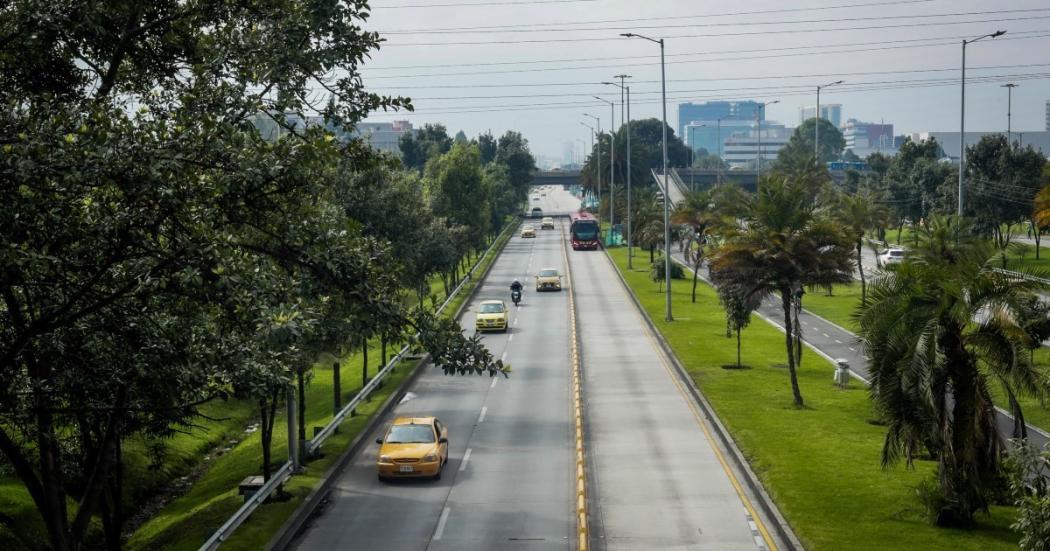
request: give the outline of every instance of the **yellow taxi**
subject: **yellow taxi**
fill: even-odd
[[[477,331],[501,331],[506,332],[508,327],[508,311],[505,303],[501,300],[490,300],[484,301],[480,304],[476,314],[476,322],[475,326]]]
[[[536,232],[534,227],[530,225],[524,225],[521,230],[520,235],[521,238],[536,238]]]
[[[557,270],[552,268],[542,269],[536,277],[536,290],[541,291],[550,290],[557,291],[561,291],[561,276]]]
[[[436,417],[403,417],[395,419],[383,437],[376,440],[380,446],[377,463],[378,477],[382,482],[394,478],[419,477],[429,477],[435,480],[440,479],[442,470],[448,459],[448,430]]]

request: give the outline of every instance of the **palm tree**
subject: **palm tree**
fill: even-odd
[[[889,216],[887,209],[878,203],[875,196],[869,190],[863,190],[854,195],[844,195],[838,200],[833,217],[846,228],[854,242],[856,255],[857,269],[860,277],[862,292],[862,303],[866,302],[866,280],[862,263],[863,240],[866,231],[881,226]]]
[[[996,381],[1003,385],[1015,417],[1024,418],[1015,396],[1020,392],[1045,398],[1048,388],[1046,374],[1031,364],[1023,350],[1032,338],[1019,322],[1025,299],[1042,285],[1031,280],[1011,278],[994,269],[995,252],[988,242],[977,238],[955,217],[938,217],[920,231],[919,245],[912,256],[896,270],[873,281],[870,299],[857,313],[862,341],[871,363],[871,396],[882,417],[890,424],[881,454],[884,467],[904,457],[909,464],[925,447],[938,459],[939,498],[933,516],[941,526],[970,525],[977,510],[986,510],[988,491],[994,487],[1003,448],[988,383]]]
[[[833,222],[819,219],[816,214],[812,195],[809,191],[812,182],[788,179],[782,176],[774,176],[764,179],[755,201],[750,204],[746,227],[728,233],[725,242],[711,258],[712,276],[717,285],[736,285],[746,290],[745,295],[762,298],[773,293],[780,293],[784,317],[785,339],[791,385],[795,405],[801,408],[804,404],[798,384],[796,366],[795,318],[793,305],[795,293],[807,285],[827,285],[851,281],[853,268],[852,243],[842,228]]]
[[[696,303],[696,291],[698,274],[704,258],[704,243],[708,228],[713,225],[715,216],[714,207],[709,190],[689,192],[683,201],[676,206],[671,218],[672,223],[688,226],[690,230],[687,234],[687,251],[692,252],[694,242],[697,246],[694,258],[687,254],[687,260],[693,259],[693,273],[692,302]]]

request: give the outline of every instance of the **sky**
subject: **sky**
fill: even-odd
[[[959,130],[961,40],[1003,30],[1008,34],[996,39],[987,38],[966,47],[966,131],[1005,131],[1007,115],[1007,82],[1019,85],[1012,92],[1012,131],[1044,131],[1046,102],[1050,97],[1050,4],[1045,0],[795,0],[704,1],[700,0],[373,0],[366,29],[379,32],[385,43],[361,69],[366,88],[379,94],[411,97],[416,112],[374,113],[368,121],[410,120],[415,126],[442,122],[452,134],[461,129],[471,137],[488,130],[497,135],[511,129],[522,132],[536,155],[561,159],[569,147],[582,154],[590,145],[587,113],[601,118],[602,129],[609,129],[610,107],[592,96],[620,102],[620,89],[601,83],[621,74],[630,75],[632,119],[661,116],[659,45],[645,40],[618,36],[628,32],[665,40],[668,125],[677,128],[677,104],[689,101],[737,100],[780,101],[766,109],[766,119],[797,126],[799,107],[815,104],[816,86],[843,79],[844,83],[821,91],[821,103],[842,103],[842,119],[892,123],[896,133]],[[619,105],[615,114],[617,125],[622,124]]]

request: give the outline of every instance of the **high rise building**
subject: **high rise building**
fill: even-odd
[[[822,103],[820,107],[821,113],[821,118],[828,120],[837,128],[841,126],[841,116],[842,108],[841,104],[824,104]],[[804,106],[799,109],[799,122],[800,124],[811,118],[815,118],[816,106]]]
[[[862,122],[855,119],[848,119],[843,127],[843,137],[845,141],[845,149],[850,150],[859,157],[866,157],[875,151],[891,154],[895,150],[894,143],[893,125]]]
[[[713,155],[722,155],[725,151],[725,143],[731,136],[742,132],[746,133],[756,125],[754,119],[737,120],[730,119],[701,122],[697,121],[685,125],[682,140],[696,152],[702,149]]]
[[[678,136],[684,140],[687,139],[685,127],[690,124],[707,124],[714,127],[720,118],[724,122],[728,120],[738,120],[752,121],[760,110],[760,104],[754,101],[747,101],[721,101],[698,103],[682,103],[678,105]]]
[[[780,150],[788,144],[795,129],[770,121],[762,126],[760,140],[756,125],[746,132],[738,132],[727,138],[724,145],[723,158],[732,168],[756,167],[760,150],[764,166],[775,160]]]

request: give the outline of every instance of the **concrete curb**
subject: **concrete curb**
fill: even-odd
[[[688,390],[712,427],[735,465],[744,475],[744,480],[767,518],[771,520],[781,544],[788,550],[804,550],[803,546],[765,489],[727,429],[720,420],[714,409],[689,375],[684,366],[637,298],[608,252],[603,249],[607,259],[613,267],[621,284],[625,289],[635,307],[641,315],[664,353],[674,368],[675,373]]]
[[[304,500],[266,545],[266,551],[282,551],[288,548],[301,533],[326,498],[336,478],[367,443],[367,436],[384,420],[403,397],[407,388],[416,380],[430,362],[431,358],[429,354],[414,367],[412,372],[387,399],[366,424],[335,463],[324,474],[321,483],[314,487]],[[477,283],[453,315],[453,319],[458,319],[481,287]],[[483,282],[495,264],[494,259],[477,278],[476,283]],[[498,255],[510,240],[509,238],[496,249],[492,249],[493,254]],[[512,235],[519,222],[508,226],[506,232]],[[495,241],[503,238],[503,233]]]

